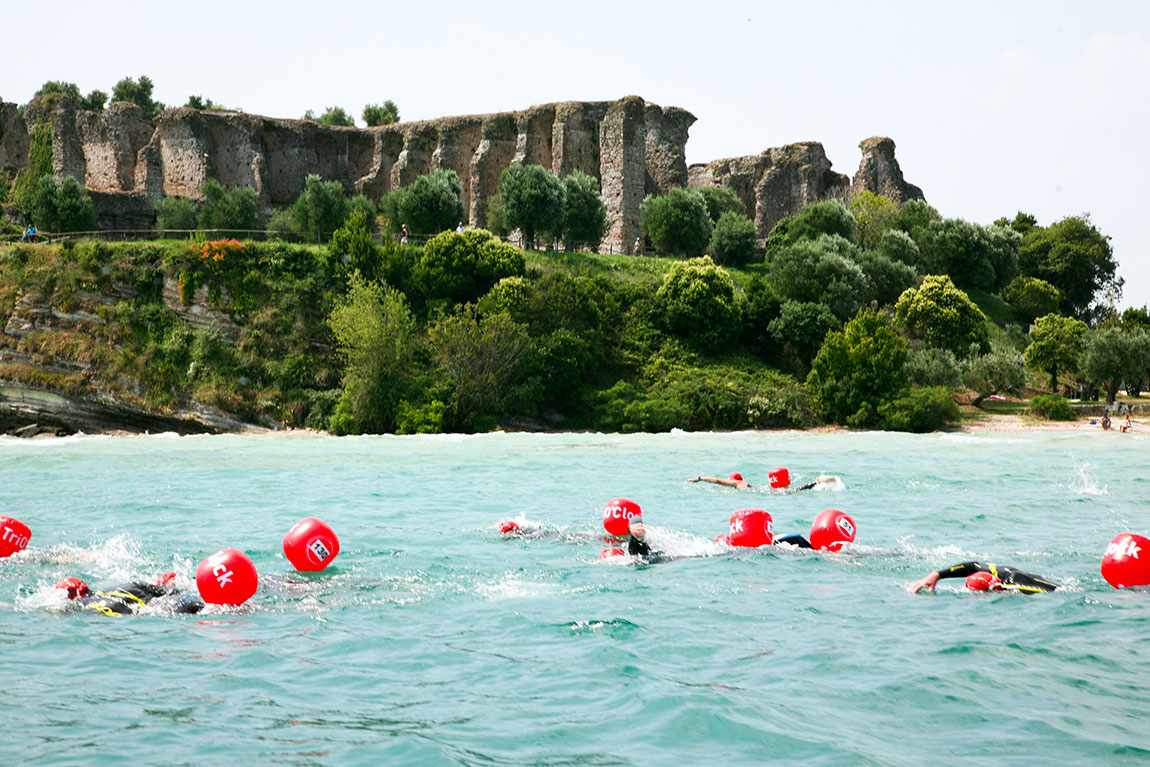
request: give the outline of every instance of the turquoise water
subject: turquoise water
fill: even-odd
[[[1150,531],[1150,439],[1083,431],[1015,435],[790,433],[332,438],[311,436],[91,437],[24,441],[0,437],[0,512],[27,522],[34,534],[26,552],[0,562],[0,763],[35,765],[592,765],[669,764],[952,765],[976,758],[1007,765],[1150,763],[1150,594],[1112,591],[1097,572],[1102,551],[1118,531]],[[151,614],[120,618],[62,612],[53,582],[69,574],[103,586],[175,569],[187,590],[199,559],[227,545],[247,550],[261,572],[261,589],[248,605],[194,616]],[[777,534],[805,531],[822,508],[842,508],[857,521],[858,545],[848,554],[738,552],[711,543],[733,511],[750,505],[770,510]],[[1064,583],[1064,591],[1035,596],[963,594],[960,581],[943,581],[934,595],[909,595],[904,586],[933,569],[975,557],[1015,565]],[[617,494],[639,501],[654,543],[685,558],[647,568],[598,560],[601,508]],[[342,552],[330,570],[309,577],[290,571],[279,547],[286,529],[308,514],[327,520],[341,537]],[[753,484],[774,465],[788,465],[796,482],[830,471],[844,480],[836,487],[784,497],[686,483],[685,478],[739,470]],[[502,539],[493,525],[515,516],[558,533],[537,539]]]

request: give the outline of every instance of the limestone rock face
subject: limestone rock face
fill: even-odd
[[[705,164],[692,165],[689,170],[689,185],[693,187],[706,186],[725,186],[731,188],[745,204],[760,236],[764,237],[779,220],[798,211],[805,205],[830,197],[845,199],[850,189],[850,180],[847,176],[834,172],[821,144],[817,142],[803,142],[766,150],[759,155],[720,160]]]
[[[148,228],[159,197],[177,195],[201,200],[203,184],[212,177],[228,188],[251,186],[265,210],[295,202],[309,173],[340,182],[348,192],[376,198],[438,168],[454,170],[462,181],[464,207],[470,226],[483,226],[502,171],[514,161],[538,164],[562,176],[578,169],[600,180],[609,218],[609,233],[603,247],[617,251],[629,248],[640,231],[640,207],[645,193],[661,193],[686,183],[685,143],[694,117],[680,108],[664,108],[632,95],[618,102],[573,102],[542,105],[518,112],[445,118],[363,129],[325,126],[309,121],[276,119],[240,113],[182,108],[167,109],[152,122],[143,121],[139,107],[119,102],[98,113],[74,110],[66,100],[33,101],[20,119],[14,104],[0,104],[0,163],[19,169],[27,166],[31,131],[43,121],[51,124],[54,174],[80,178],[93,194],[97,215],[105,228]]]
[[[905,181],[899,164],[895,158],[895,144],[893,140],[883,137],[873,137],[863,140],[859,145],[862,155],[861,163],[853,179],[852,193],[856,194],[864,190],[887,197],[893,202],[900,205],[911,199],[925,200],[924,195],[920,188]]]

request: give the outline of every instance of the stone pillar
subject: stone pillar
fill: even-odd
[[[602,246],[609,252],[632,252],[635,240],[641,235],[641,207],[645,193],[645,156],[644,101],[637,97],[629,97],[613,104],[608,110],[600,126],[600,159],[602,195],[608,218],[608,231]]]
[[[471,161],[470,182],[470,203],[468,218],[471,226],[481,228],[486,226],[487,209],[490,199],[497,194],[499,181],[503,170],[510,165],[516,153],[517,137],[518,133],[514,114],[498,114],[490,117],[483,123],[480,143]]]

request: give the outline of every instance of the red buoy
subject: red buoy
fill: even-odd
[[[742,509],[733,513],[730,518],[729,545],[740,547],[756,547],[773,544],[773,522],[770,514],[763,509]]]
[[[621,548],[615,547],[602,549],[598,559],[603,560],[619,556],[624,556],[625,552]]]
[[[226,548],[204,559],[198,566],[196,572],[196,581],[198,590],[205,603],[229,605],[240,605],[254,595],[258,586],[258,575],[255,567],[250,558],[235,548]]]
[[[775,467],[768,472],[769,484],[771,488],[781,489],[789,486],[791,482],[788,469],[784,467]]]
[[[55,588],[66,590],[68,599],[74,600],[79,597],[86,596],[89,592],[89,587],[84,581],[77,577],[67,577],[62,579],[55,584]]]
[[[5,516],[0,516],[0,558],[7,557],[26,549],[31,533],[27,525],[16,519]]]
[[[985,571],[977,571],[966,578],[964,586],[969,590],[979,591],[1001,590],[1002,584],[999,579],[989,572]]]
[[[298,571],[318,571],[324,569],[339,554],[339,541],[332,529],[325,523],[313,517],[307,517],[299,522],[286,533],[283,542],[283,549],[286,557]]]
[[[845,543],[853,542],[856,534],[856,527],[852,519],[842,511],[835,509],[826,509],[815,518],[810,531],[809,540],[814,549],[828,551],[839,551]]]
[[[603,516],[603,525],[606,531],[613,536],[624,537],[628,535],[629,521],[633,518],[642,514],[640,506],[632,500],[620,497],[612,499],[607,503]]]
[[[1115,588],[1119,589],[1134,586],[1150,585],[1150,539],[1134,533],[1122,533],[1112,538],[1104,553],[1101,563],[1101,573],[1106,581]]]

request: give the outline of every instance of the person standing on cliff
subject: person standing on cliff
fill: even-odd
[[[401,227],[402,233],[401,240],[401,244],[406,244],[408,241],[408,231],[405,223]]]

